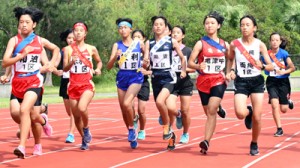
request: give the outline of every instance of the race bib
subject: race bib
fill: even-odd
[[[157,52],[154,54],[153,54],[151,59],[153,64],[152,67],[152,69],[164,69],[171,68],[170,57],[169,51],[160,51],[162,52]]]
[[[39,70],[41,66],[40,61],[40,54],[28,54],[28,55],[17,62],[16,63],[16,71],[19,72],[33,72]]]
[[[277,76],[281,76],[281,75],[276,73],[276,70],[281,70],[285,71],[285,69],[283,69],[280,67],[274,62],[272,63],[274,67],[274,70],[269,72],[269,76],[276,77]],[[279,62],[284,65],[284,61]]]
[[[139,60],[140,62],[140,53],[138,52],[131,52],[131,56],[126,57],[126,60],[120,65],[119,63],[119,68],[125,70],[136,70],[141,67],[138,66],[140,65]]]
[[[71,68],[70,70],[72,73],[79,74],[90,73],[91,70],[89,66],[85,65],[81,60],[82,59],[77,58],[75,62]],[[86,56],[85,58],[89,61],[91,62],[92,58],[91,56]],[[71,59],[72,61],[72,56]]]
[[[173,56],[172,61],[172,69],[176,72],[181,72],[182,68],[181,64],[181,60],[179,56]],[[187,64],[187,56],[184,56],[185,62],[186,60],[186,66]]]
[[[203,72],[207,74],[217,74],[223,71],[224,70],[226,61],[225,60],[225,56],[219,57],[205,57],[204,55],[204,62],[206,63],[206,67]]]

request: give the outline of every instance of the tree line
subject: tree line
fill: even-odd
[[[246,14],[251,14],[257,19],[258,25],[257,36],[268,45],[269,35],[273,32],[278,32],[285,36],[289,42],[287,49],[291,54],[300,54],[300,2],[292,0],[281,1],[275,0],[227,0],[150,0],[83,0],[0,0],[1,3],[0,8],[1,13],[0,18],[0,59],[2,59],[8,39],[16,34],[17,30],[17,21],[12,10],[17,6],[24,7],[30,6],[40,8],[44,13],[44,18],[37,27],[36,33],[61,47],[65,45],[59,38],[59,34],[68,28],[71,28],[74,22],[79,21],[84,21],[88,26],[89,31],[86,42],[96,46],[104,63],[108,61],[112,45],[119,39],[115,20],[120,17],[127,17],[133,19],[133,29],[140,29],[144,31],[148,38],[152,38],[152,27],[150,19],[153,15],[164,15],[173,26],[178,25],[185,27],[186,31],[185,44],[192,48],[197,41],[205,34],[203,23],[204,16],[213,10],[217,11],[225,17],[224,23],[219,33],[219,36],[229,42],[241,36],[239,28],[239,19]],[[108,72],[104,69],[103,76],[94,79],[98,82],[104,80],[114,80],[113,75],[116,71]]]

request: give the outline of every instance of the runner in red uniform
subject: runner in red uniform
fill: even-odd
[[[83,151],[88,149],[88,144],[92,138],[88,125],[88,106],[92,99],[95,91],[94,84],[92,80],[93,74],[99,75],[101,74],[102,62],[95,46],[90,45],[85,43],[85,39],[88,31],[88,28],[86,24],[82,22],[76,22],[73,27],[73,31],[76,42],[66,47],[64,51],[64,72],[70,71],[70,76],[68,90],[70,104],[73,115],[74,116],[75,124],[79,132],[82,137],[82,146],[80,147]],[[95,71],[93,70],[92,57],[97,62]]]
[[[43,91],[43,76],[41,75],[41,71],[52,71],[55,69],[53,65],[59,54],[59,48],[47,40],[34,34],[34,29],[44,14],[39,10],[35,8],[22,8],[18,7],[13,10],[18,21],[18,26],[21,30],[20,34],[10,39],[7,46],[3,59],[2,66],[4,67],[8,67],[12,65],[12,70],[13,74],[12,79],[12,86],[11,103],[19,104],[20,110],[20,129],[21,129],[19,146],[14,150],[14,154],[21,158],[25,158],[25,144],[32,124],[33,133],[36,141],[33,153],[39,155],[42,153],[42,148],[39,141],[41,134],[41,124],[46,135],[51,136],[52,132],[52,128],[48,122],[47,115],[43,114],[40,115],[40,111]],[[45,47],[53,52],[53,57],[50,63],[42,67],[41,66],[41,56],[43,49]]]
[[[207,119],[205,126],[205,134],[204,139],[199,145],[201,149],[201,153],[205,154],[209,147],[209,143],[212,137],[216,127],[216,115],[225,91],[227,86],[225,80],[224,70],[226,63],[226,59],[228,55],[229,45],[228,43],[218,37],[218,31],[221,27],[225,18],[218,13],[214,11],[209,13],[204,19],[203,23],[207,36],[205,36],[200,40],[195,45],[188,62],[189,67],[198,70],[200,73],[197,79],[196,84]],[[197,58],[198,64],[195,63]]]

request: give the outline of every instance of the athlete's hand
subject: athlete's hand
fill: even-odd
[[[9,82],[9,77],[5,75],[4,75],[0,77],[0,81],[3,85],[4,84]]]
[[[27,54],[35,50],[34,49],[32,46],[26,46],[24,49],[23,53],[26,54],[23,56],[27,56]]]
[[[182,71],[181,72],[180,77],[181,79],[186,77],[186,72]]]
[[[229,80],[234,80],[236,77],[236,75],[234,71],[230,71],[230,73],[226,74],[226,80],[231,81]]]
[[[143,68],[147,68],[149,65],[149,59],[145,59],[144,57],[143,62],[143,66],[142,64]]]
[[[55,74],[57,76],[62,76],[63,74],[63,70],[57,70],[52,72],[54,73],[52,74]]]
[[[120,50],[117,50],[115,57],[121,56],[122,54],[122,50],[118,49]]]
[[[276,74],[280,75],[284,75],[285,73],[285,71],[280,69],[276,69],[275,72],[276,70]]]
[[[206,63],[204,62],[199,63],[201,64],[197,64],[199,65],[198,70],[203,71],[206,67]]]
[[[94,74],[98,76],[101,75],[101,70],[99,69],[95,69],[94,72]]]

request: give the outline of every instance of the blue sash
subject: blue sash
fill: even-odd
[[[27,73],[25,74],[19,74],[18,77],[27,77],[32,76],[40,72],[40,70],[35,70],[37,71]]]
[[[225,48],[221,45],[207,36],[203,36],[205,37],[202,37],[202,41],[203,40],[209,44],[210,45],[223,52],[223,54],[226,50],[226,48]]]
[[[36,33],[31,33],[31,34],[20,42],[17,46],[13,54],[13,58],[14,57],[27,45],[32,42],[36,35],[34,34]]]

